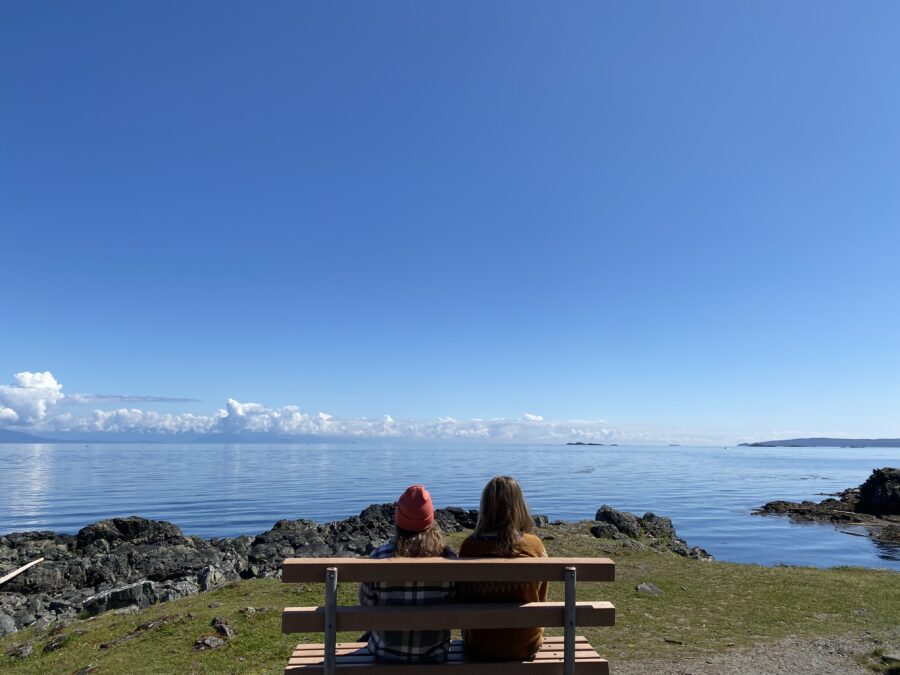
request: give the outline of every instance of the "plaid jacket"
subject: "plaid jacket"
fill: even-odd
[[[403,662],[445,661],[449,650],[450,630],[426,631],[372,631],[368,637],[368,650],[380,659]],[[426,605],[453,602],[455,595],[455,585],[451,582],[430,583],[420,582],[410,582],[395,584],[384,582],[366,582],[359,586],[359,604],[364,606],[387,605]],[[395,542],[390,542],[377,548],[369,556],[373,558],[390,558],[395,556]],[[456,559],[454,551],[448,547],[444,552],[444,557]]]

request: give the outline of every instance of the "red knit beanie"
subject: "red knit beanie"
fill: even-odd
[[[398,501],[396,511],[396,523],[400,528],[413,532],[420,532],[429,528],[434,520],[434,512],[430,494],[423,485],[412,485],[401,496]]]

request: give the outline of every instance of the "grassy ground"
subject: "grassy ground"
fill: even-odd
[[[611,600],[617,607],[616,627],[580,630],[610,662],[719,652],[737,646],[768,642],[790,635],[825,637],[891,630],[900,624],[900,573],[852,568],[826,570],[698,562],[665,553],[628,551],[617,542],[594,539],[583,525],[542,531],[550,555],[608,555],[617,562],[617,581],[611,584],[579,583],[579,600]],[[323,587],[314,585],[286,585],[268,579],[236,583],[216,591],[167,603],[128,615],[107,614],[38,635],[29,629],[0,640],[0,670],[16,673],[73,673],[88,668],[90,673],[281,673],[293,645],[300,640],[321,641],[321,636],[283,636],[280,632],[280,610],[285,606],[321,605]],[[193,646],[198,637],[215,634],[209,623],[216,617],[226,618],[238,635],[218,651],[196,651]],[[25,642],[33,644],[33,653],[26,659],[10,659],[6,653]],[[652,582],[665,592],[657,597],[636,594],[635,587],[642,582]],[[355,603],[355,587],[342,585],[340,592],[344,604]],[[551,599],[562,600],[562,584],[551,584]],[[252,613],[242,612],[247,606],[258,610]],[[340,639],[351,640],[358,636],[347,634]],[[457,545],[463,535],[453,535]]]

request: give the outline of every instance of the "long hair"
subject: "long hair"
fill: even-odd
[[[409,531],[397,526],[395,538],[395,557],[439,557],[444,554],[446,547],[446,542],[439,526],[436,522],[422,532]]]
[[[514,555],[521,545],[523,533],[533,533],[534,527],[520,485],[515,479],[507,476],[496,476],[488,482],[482,493],[478,518],[474,532],[476,536],[490,533],[496,534],[498,551],[506,555]]]

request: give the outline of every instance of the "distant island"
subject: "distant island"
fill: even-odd
[[[829,447],[852,448],[866,448],[881,447],[900,448],[900,439],[852,439],[830,438],[799,438],[801,439],[778,440],[740,444],[741,447]]]
[[[0,443],[20,443],[24,444],[33,443],[53,443],[60,442],[50,439],[41,438],[31,434],[5,429],[0,429]]]
[[[603,446],[606,444],[591,442],[585,442],[580,441],[576,442],[567,442],[566,445],[569,446]]]

